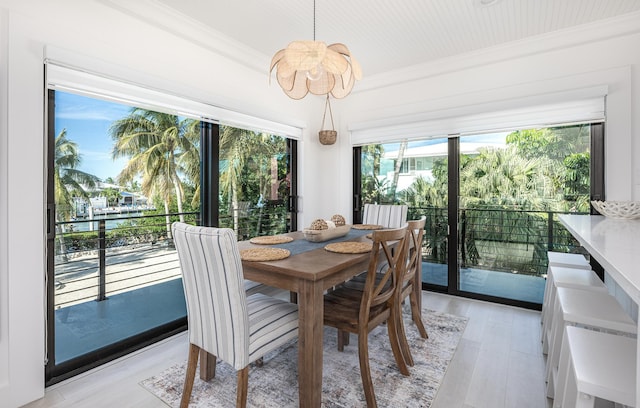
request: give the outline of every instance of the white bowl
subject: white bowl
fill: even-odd
[[[640,218],[640,201],[591,201],[593,206],[601,215],[612,218],[627,219],[633,219]]]
[[[306,240],[312,242],[322,242],[347,235],[351,229],[351,225],[345,225],[337,227],[323,230],[318,230],[304,229],[303,233]]]

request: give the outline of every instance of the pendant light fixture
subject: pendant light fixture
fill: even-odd
[[[362,71],[358,62],[354,59],[346,45],[339,43],[335,43],[327,46],[324,42],[316,41],[316,9],[314,0],[313,21],[313,41],[305,40],[292,41],[285,49],[278,50],[272,59],[269,72],[270,77],[275,67],[277,82],[291,99],[302,99],[309,93],[317,95],[326,95],[330,93],[334,98],[343,98],[351,92],[356,80],[362,79]]]

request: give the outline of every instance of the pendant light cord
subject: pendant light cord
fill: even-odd
[[[316,1],[314,0],[313,3],[313,40],[315,43],[316,39]]]

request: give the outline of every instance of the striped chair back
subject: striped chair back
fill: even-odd
[[[189,342],[199,347],[223,360],[239,371],[249,364],[249,324],[242,266],[235,233],[232,229],[194,226],[177,222],[172,225],[174,242],[179,256],[187,308]]]
[[[368,224],[381,225],[386,228],[402,228],[406,223],[407,219],[408,205],[390,205],[368,204],[364,205],[363,219],[362,224]]]

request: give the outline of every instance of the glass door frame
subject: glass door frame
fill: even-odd
[[[47,99],[45,112],[47,116],[46,153],[46,255],[46,328],[45,385],[49,386],[179,333],[187,330],[187,321],[186,317],[172,321],[90,352],[57,364],[55,353],[56,348],[55,305],[55,241],[56,235],[54,175],[55,157],[55,89],[46,89]],[[200,180],[201,184],[200,209],[196,222],[200,225],[218,226],[219,214],[219,180],[220,174],[219,161],[220,141],[218,124],[200,120]],[[297,230],[297,139],[286,138],[290,175],[291,179],[288,204],[289,216],[289,229],[293,231]]]
[[[450,134],[448,138],[448,202],[447,215],[448,221],[447,248],[448,281],[446,286],[431,284],[423,282],[422,289],[463,297],[537,310],[541,310],[541,305],[536,303],[459,290],[459,279],[460,266],[458,262],[459,242],[459,217],[460,207],[459,202],[460,180],[460,134]],[[605,168],[604,144],[605,134],[605,122],[594,122],[589,124],[591,129],[590,144],[591,159],[590,170],[590,200],[604,200],[605,184],[604,172]],[[361,168],[362,146],[353,146],[353,217],[354,223],[362,222],[361,206],[362,208],[361,197],[362,179]],[[603,279],[604,269],[592,258],[591,263],[595,272]]]

